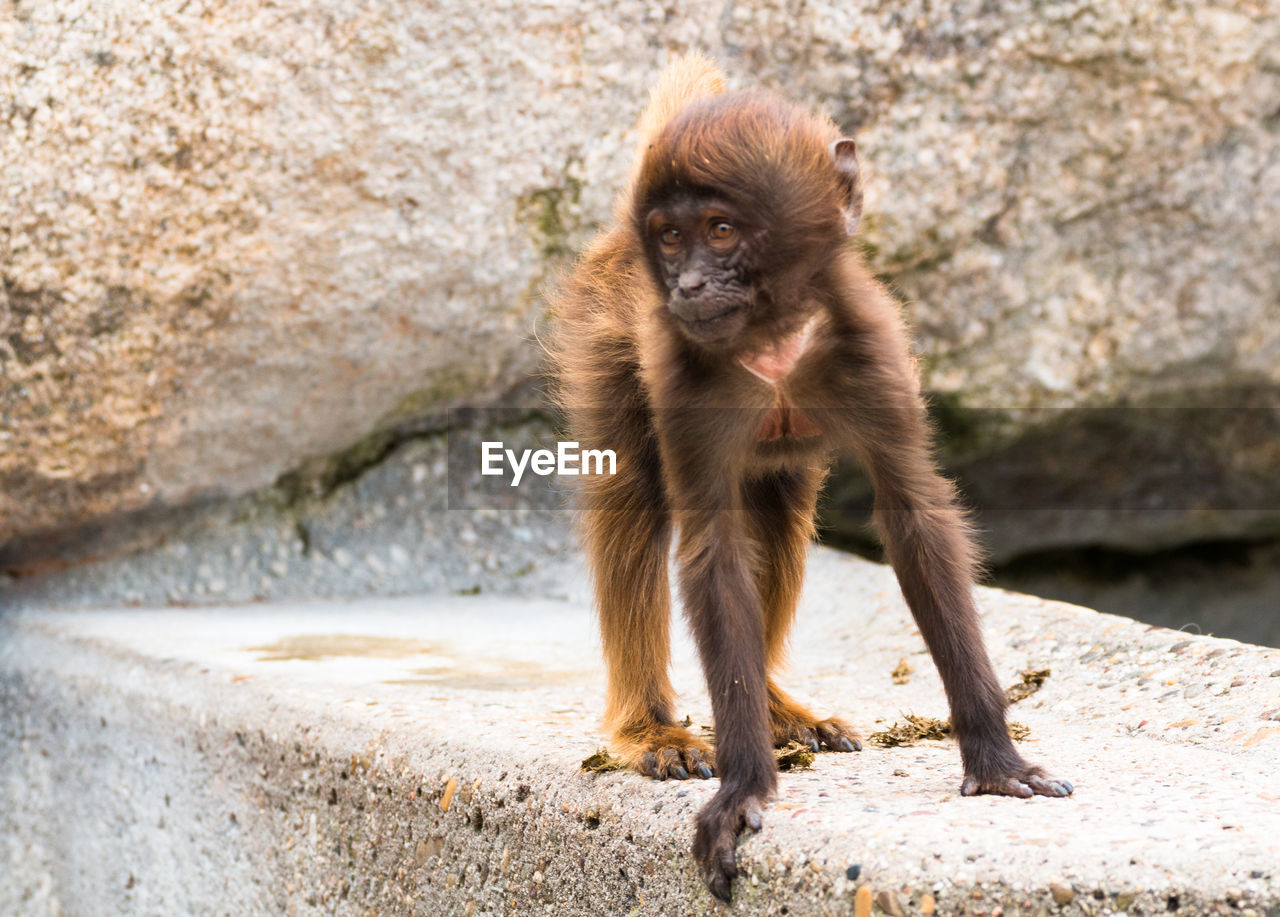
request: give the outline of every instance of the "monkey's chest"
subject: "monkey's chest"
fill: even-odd
[[[758,427],[756,437],[757,442],[769,442],[786,437],[799,438],[818,437],[822,432],[815,419],[803,410],[793,404],[785,394],[777,391],[777,398],[772,408],[767,411]]]
[[[756,442],[769,442],[784,438],[800,439],[819,436],[822,432],[814,417],[796,405],[788,392],[787,381],[809,349],[813,340],[816,318],[812,318],[796,332],[781,339],[768,348],[739,357],[739,364],[771,389],[774,403],[766,412],[757,429]]]

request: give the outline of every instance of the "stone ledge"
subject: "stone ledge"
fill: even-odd
[[[0,615],[0,913],[389,914],[720,914],[687,858],[693,814],[715,790],[715,782],[657,783],[626,773],[582,775],[577,764],[598,747],[603,678],[590,615],[583,603],[480,595],[180,609],[68,611],[13,607]],[[1030,666],[1053,670],[1043,688],[1011,711],[1031,732],[1023,751],[1078,787],[1071,800],[960,799],[958,753],[951,742],[819,756],[812,769],[785,773],[763,833],[744,842],[735,912],[801,915],[854,912],[871,897],[886,912],[920,913],[930,895],[938,914],[1159,913],[1280,912],[1280,651],[1173,632],[1059,603],[983,589],[986,633],[1003,680]],[[942,691],[887,568],[815,549],[787,685],[822,709],[845,713],[867,734],[909,712],[944,715]],[[681,642],[673,674],[694,724],[710,724],[709,708],[691,650]],[[889,675],[902,657],[916,668],[907,685],[894,685]]]

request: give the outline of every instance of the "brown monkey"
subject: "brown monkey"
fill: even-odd
[[[860,749],[859,737],[841,720],[819,718],[785,694],[774,680],[800,589],[817,492],[832,452],[848,450],[866,467],[876,489],[875,518],[890,561],[944,683],[965,769],[961,793],[1067,796],[1073,788],[1025,761],[1011,744],[1005,725],[1005,702],[981,637],[971,593],[974,565],[970,536],[950,484],[936,473],[919,384],[899,310],[849,245],[862,202],[854,144],[830,123],[761,93],[725,93],[716,67],[695,55],[675,62],[659,80],[641,124],[641,160],[618,205],[616,225],[588,248],[559,298],[555,353],[558,395],[574,437],[585,447],[616,450],[617,475],[589,478],[582,494],[584,541],[595,582],[608,674],[607,722],[615,752],[640,772],[657,778],[719,775],[720,791],[698,815],[693,852],[712,893],[729,900],[739,834],[761,828],[762,810],[777,784],[772,746],[794,739],[840,752]],[[679,585],[709,688],[717,734],[715,752],[675,722],[669,678],[668,550],[677,530]]]

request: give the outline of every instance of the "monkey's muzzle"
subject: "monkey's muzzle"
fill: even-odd
[[[698,343],[711,344],[724,341],[735,336],[745,324],[746,310],[742,304],[733,303],[726,306],[722,303],[703,300],[690,300],[679,297],[672,297],[669,307],[686,336]]]

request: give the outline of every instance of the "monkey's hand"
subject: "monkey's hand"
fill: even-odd
[[[1067,780],[1048,776],[1038,767],[1021,760],[1018,766],[992,769],[980,776],[975,774],[967,774],[961,785],[961,796],[970,796],[984,794],[1001,795],[1028,798],[1037,795],[1056,797],[1066,797],[1073,793],[1073,785]]]
[[[616,753],[641,774],[660,780],[671,778],[683,780],[691,777],[710,778],[714,776],[714,758],[710,747],[683,727],[652,724],[641,730],[624,730],[615,736]]]
[[[759,832],[762,826],[765,797],[759,794],[726,792],[723,788],[697,816],[693,854],[708,888],[716,897],[726,902],[731,902],[733,879],[738,875],[736,848],[739,837],[746,831]]]

